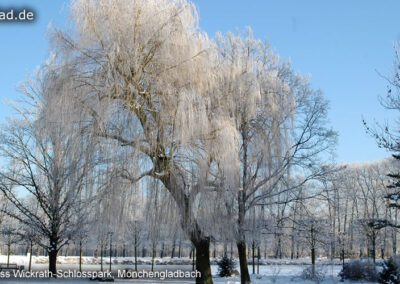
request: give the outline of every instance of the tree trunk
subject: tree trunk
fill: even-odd
[[[314,278],[315,274],[315,264],[316,256],[315,249],[313,246],[311,249],[311,253],[312,269],[312,275]]]
[[[311,228],[311,252],[312,270],[312,276],[314,279],[315,275],[315,269],[316,251],[316,239],[314,225],[312,225]]]
[[[384,234],[383,241],[381,245],[381,259],[383,260],[385,256],[386,247],[387,247],[386,245],[388,237],[388,229],[386,226],[384,229]],[[385,220],[388,220],[388,209],[386,206],[385,213]]]
[[[351,218],[349,226],[350,236],[349,250],[351,254],[353,254],[354,238],[354,228],[353,224],[354,218],[354,207],[356,206],[352,206],[351,213]]]
[[[200,271],[201,276],[196,278],[196,284],[211,284],[213,283],[212,279],[210,261],[210,239],[208,238],[204,238],[194,241],[192,240],[193,243],[195,247],[196,255],[196,271]]]
[[[244,190],[240,190],[238,194],[238,202],[239,212],[238,217],[239,239],[237,242],[238,253],[240,266],[241,284],[246,284],[251,283],[248,267],[247,259],[246,244],[245,232],[243,228],[244,227],[246,210],[245,209],[245,197]]]
[[[377,233],[373,232],[372,241],[372,245],[371,256],[373,260],[373,263],[377,262],[376,261],[376,234]]]
[[[316,254],[315,249],[313,246],[311,249],[311,257],[312,265],[315,265],[316,258]]]
[[[396,255],[397,253],[397,228],[392,228],[392,251],[393,255]],[[397,220],[398,214],[396,208],[395,210],[395,224],[397,224]]]
[[[100,250],[101,264],[101,271],[103,271],[103,241],[101,241]]]
[[[175,256],[176,241],[174,238],[171,251],[171,258],[174,258]]]
[[[291,240],[291,250],[290,257],[293,261],[294,258],[295,252],[295,244],[294,229],[292,229]]]
[[[216,246],[214,242],[213,256],[214,260],[216,257]]]
[[[196,270],[200,272],[200,277],[196,277],[196,284],[213,284],[211,273],[210,259],[210,238],[203,236],[200,228],[198,225],[197,221],[193,216],[191,206],[190,199],[184,190],[182,186],[180,186],[178,181],[180,179],[173,175],[164,175],[160,179],[171,194],[180,210],[181,214],[181,224],[183,231],[187,233],[190,237],[191,241],[195,248],[196,252]],[[166,164],[164,159],[158,159],[156,163],[154,163],[154,168],[156,172],[163,172]],[[162,153],[164,157],[169,156]]]
[[[343,244],[342,253],[342,271],[344,269],[345,265],[345,251],[344,246]]]
[[[151,266],[151,270],[153,273],[154,269],[154,262],[156,250],[155,242],[154,244],[153,242],[152,247],[152,253]]]
[[[246,253],[246,244],[243,240],[242,242],[238,242],[237,245],[239,258],[240,266],[241,284],[247,284],[251,283],[248,268]]]
[[[10,258],[10,249],[11,245],[10,242],[7,246],[7,268],[9,268]]]
[[[160,258],[163,258],[164,256],[165,245],[163,241],[160,253]]]
[[[227,257],[228,251],[227,244],[225,241],[224,246],[224,252],[223,256],[226,257]]]
[[[79,244],[79,271],[82,272],[82,239],[80,239]]]
[[[261,254],[260,250],[260,246],[258,246],[257,251],[257,260],[258,258],[257,263],[257,274],[259,274],[260,262]]]
[[[195,265],[196,267],[195,258],[195,247],[193,247],[190,252],[190,257],[192,260],[192,271],[195,271]]]
[[[28,271],[31,272],[32,257],[33,249],[33,242],[31,239],[30,244],[30,253],[29,262],[29,266]]]
[[[254,275],[255,273],[255,243],[253,240],[252,245],[252,271]]]
[[[57,271],[56,267],[57,255],[58,252],[57,249],[53,248],[51,248],[49,252],[48,250],[49,260],[49,272],[53,275],[51,276],[56,277]]]
[[[134,250],[135,266],[135,270],[137,273],[137,259],[138,254],[137,250],[138,250],[137,238],[135,234],[135,239]]]

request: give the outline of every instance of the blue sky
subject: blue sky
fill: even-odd
[[[378,104],[377,95],[385,95],[387,82],[376,72],[390,76],[393,70],[393,45],[400,37],[400,1],[391,0],[381,1],[357,0],[324,1],[316,0],[195,0],[200,16],[200,27],[212,37],[216,31],[226,32],[251,26],[256,37],[269,40],[279,54],[284,58],[290,60],[294,69],[303,74],[310,74],[312,86],[322,90],[331,103],[329,116],[332,127],[340,133],[337,155],[337,161],[370,161],[385,157],[390,154],[378,148],[373,139],[366,135],[362,125],[362,116],[372,123],[374,119],[382,122],[393,119],[399,114],[386,111]],[[47,27],[51,20],[55,26],[64,26],[67,15],[66,2],[62,0],[10,1],[0,0],[0,8],[9,6],[18,7],[30,7],[35,10],[36,22],[27,24],[0,24],[0,99],[14,99],[17,93],[14,86],[47,58],[48,44],[45,36]],[[0,105],[0,117],[1,121],[13,111],[6,105]]]

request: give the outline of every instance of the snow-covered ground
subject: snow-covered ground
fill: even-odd
[[[252,283],[259,284],[266,284],[273,283],[282,284],[289,283],[293,284],[302,283],[316,283],[312,281],[305,281],[299,277],[302,271],[309,266],[310,260],[306,258],[294,260],[286,259],[281,260],[271,259],[263,260],[259,268],[259,274],[252,275]],[[161,259],[157,257],[156,262],[155,270],[160,271],[173,271],[178,270],[187,271],[191,271],[192,267],[190,259],[186,258],[177,259],[165,258]],[[340,279],[337,276],[341,269],[340,262],[336,261],[332,262],[325,259],[320,259],[317,266],[319,270],[323,272],[324,276],[323,283],[339,283]],[[57,279],[31,278],[27,279],[5,278],[0,278],[0,282],[17,284],[29,282],[34,283],[94,283],[85,279]],[[178,279],[153,280],[149,279],[135,280],[118,279],[113,283],[164,283],[173,284],[194,283],[194,280],[188,279]],[[67,257],[59,256],[57,269],[75,271],[79,271],[78,257]],[[123,258],[112,258],[112,270],[115,275],[118,270],[130,269],[134,269],[134,258],[130,257]],[[240,276],[225,278],[217,277],[218,268],[212,260],[212,274],[214,277],[214,283],[223,284],[240,284]],[[100,271],[100,258],[84,257],[82,270],[86,271]],[[38,257],[33,256],[32,271],[42,271],[47,270],[48,266],[47,257],[42,256]],[[16,263],[24,266],[27,271],[29,261],[29,257],[25,256],[11,256],[10,263]],[[150,271],[151,258],[139,258],[138,270]],[[109,257],[103,257],[103,269],[106,271],[109,267]],[[2,254],[0,257],[0,263],[6,263],[8,258]],[[252,272],[252,266],[249,264],[249,271]],[[357,282],[346,282],[355,284]]]

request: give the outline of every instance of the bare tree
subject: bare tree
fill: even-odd
[[[60,68],[53,62],[39,70],[35,79],[26,83],[22,88],[25,95],[24,103],[20,105],[18,116],[10,120],[8,125],[2,130],[0,144],[0,153],[8,165],[0,171],[0,190],[12,205],[4,210],[6,214],[33,230],[39,235],[38,242],[49,253],[49,271],[56,276],[56,260],[58,252],[86,222],[85,216],[91,197],[91,193],[85,191],[85,181],[89,171],[93,168],[92,144],[90,139],[79,131],[80,125],[80,111],[67,102],[70,91],[69,74],[66,69]]]

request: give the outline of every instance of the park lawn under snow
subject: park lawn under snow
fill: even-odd
[[[299,276],[304,269],[309,267],[310,259],[306,258],[296,260],[284,259],[271,259],[263,260],[264,265],[260,265],[260,274],[251,275],[252,283],[259,284],[266,284],[273,283],[280,284],[289,283],[293,284],[300,283],[314,283],[316,282],[302,280]],[[170,258],[166,257],[154,259],[156,263],[155,270],[191,270],[191,260],[187,258]],[[340,262],[336,261],[332,262],[325,259],[319,259],[317,263],[319,268],[324,272],[325,276],[323,283],[337,283],[341,280],[337,276],[341,269]],[[0,282],[4,282],[17,284],[29,282],[34,283],[94,283],[85,279],[25,279],[0,279]],[[171,284],[194,283],[194,280],[184,280],[170,279],[162,280],[134,280],[116,279],[115,283],[167,283]],[[79,270],[78,257],[67,257],[59,256],[57,269],[68,270]],[[227,284],[240,284],[240,276],[225,278],[217,277],[218,267],[214,263],[211,267],[214,283]],[[133,269],[133,257],[117,258],[113,258],[112,270],[114,271],[129,268]],[[83,271],[93,271],[100,270],[100,258],[87,257],[83,257]],[[47,257],[42,256],[36,257],[34,255],[32,267],[33,271],[37,271],[46,270],[48,266]],[[30,259],[26,256],[11,256],[10,263],[16,263],[24,266],[26,271]],[[146,257],[144,258],[140,257],[138,262],[142,264],[138,265],[138,270],[150,270],[151,258]],[[104,256],[103,261],[104,270],[107,270],[109,266],[109,258]],[[0,263],[6,263],[7,257],[1,254],[0,259]],[[355,284],[359,282],[345,281],[344,283],[351,283]],[[252,274],[252,266],[249,264],[249,270]]]

